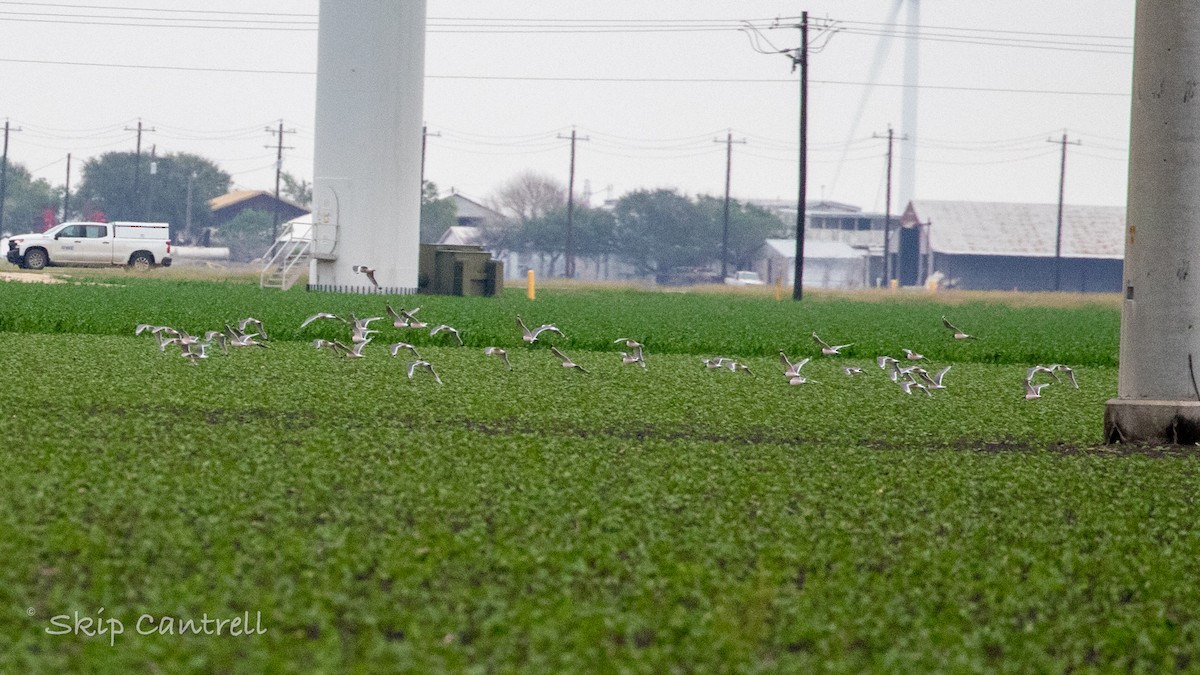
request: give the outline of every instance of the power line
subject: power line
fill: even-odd
[[[222,14],[245,15],[283,16],[302,16],[316,18],[316,14],[297,15],[290,13],[258,12],[214,10],[162,9],[163,8],[109,6],[72,3],[23,2],[11,0],[2,0],[0,5],[8,5],[46,7],[54,7],[74,9],[95,9],[121,11],[148,11],[166,13],[191,14]]]
[[[62,65],[78,67],[99,67],[173,71],[204,72],[286,75],[293,75],[316,76],[316,71],[221,68],[152,65],[146,64],[119,64],[94,62],[62,61],[27,59],[0,58],[0,62],[33,64],[40,65]]]
[[[768,78],[661,77],[531,76],[427,75],[425,79],[440,80],[557,82],[673,83],[787,84],[792,83],[791,79]],[[902,88],[911,87],[928,90],[1057,95],[1072,96],[1129,97],[1129,92],[1113,92],[1074,90],[1035,89],[921,84],[917,85],[841,80],[809,80],[813,84],[852,86],[872,86],[890,88]],[[24,59],[0,58],[0,62],[42,65],[60,65],[80,67],[102,67],[173,71],[316,76],[316,71],[174,66]]]
[[[428,22],[445,24],[517,26],[536,24],[551,26],[601,26],[624,25],[684,26],[725,25],[734,30],[748,23],[774,26],[799,20],[800,16],[771,17],[754,19],[736,18],[695,18],[646,19],[632,18],[611,19],[593,18],[582,19],[458,16],[454,17],[429,17]],[[43,8],[56,8],[74,10],[94,10],[116,12],[147,12],[157,14],[186,16],[191,15],[282,18],[291,23],[297,23],[297,18],[316,22],[318,14],[311,13],[181,9],[141,6],[113,6],[78,3],[54,3],[2,0],[0,5]],[[909,26],[904,24],[855,20],[836,20],[840,24],[889,28],[916,28],[923,31],[951,31],[955,32],[1037,36],[1059,38],[1117,40],[1132,43],[1132,36],[1120,36],[1042,31],[1010,30],[993,28],[978,28],[936,25]]]
[[[0,2],[4,5],[110,12],[105,14],[50,12],[0,12],[0,21],[150,28],[316,32],[318,15],[284,13],[205,10],[177,10],[142,7],[120,7],[59,3]],[[463,17],[430,17],[427,21],[427,33],[493,34],[665,33],[744,31],[749,33],[753,44],[756,38],[766,41],[756,29],[780,27],[781,19],[546,19]],[[840,20],[827,22],[826,27],[851,34],[873,36],[897,36],[902,38],[968,44],[1096,53],[1127,54],[1131,52],[1132,37],[939,26],[910,26],[892,23]],[[1118,41],[1124,44],[1084,42],[1078,40]],[[824,45],[815,44],[809,47],[815,52]],[[132,12],[144,14],[115,14],[111,12]]]
[[[922,31],[931,30],[942,30],[968,32],[1009,34],[1018,35],[1028,35],[1061,38],[1101,39],[1120,40],[1132,43],[1133,36],[1118,36],[1091,34],[1080,34],[1056,32],[1010,30],[1003,29],[959,27],[936,25],[920,25],[912,26],[905,24],[848,20],[838,20],[839,23],[873,26],[915,29]]]
[[[944,161],[924,159],[920,160],[922,164],[948,165],[976,166],[983,165],[1014,164],[1044,157],[1055,153],[1054,150],[1039,151],[1022,157],[999,160],[973,161]]]
[[[897,37],[922,41],[1005,47],[1013,47],[1054,51],[1128,55],[1132,54],[1132,47],[1122,47],[1114,45],[1089,45],[1085,43],[1077,47],[1069,46],[1070,43],[1057,43],[1029,40],[1008,40],[1000,38],[978,38],[930,35],[908,31],[869,31],[850,29],[843,29],[848,34],[884,37]]]
[[[39,23],[63,25],[79,25],[125,27],[144,28],[148,27],[192,29],[239,30],[297,32],[313,32],[317,30],[315,26],[310,28],[292,28],[261,26],[248,26],[234,25],[218,26],[175,24],[150,24],[122,21],[47,19],[29,18],[14,18],[10,16],[0,16],[0,21],[4,22],[27,23]]]

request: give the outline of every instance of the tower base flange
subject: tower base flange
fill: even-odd
[[[1200,445],[1200,401],[1189,400],[1182,401],[1128,399],[1113,399],[1106,402],[1104,421],[1105,443],[1152,443],[1180,445]]]

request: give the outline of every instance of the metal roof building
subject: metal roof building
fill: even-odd
[[[231,220],[244,211],[249,210],[257,210],[269,213],[278,213],[278,221],[282,223],[310,213],[309,209],[304,208],[284,199],[276,200],[272,193],[262,190],[240,190],[217,196],[208,201],[213,215],[213,223],[218,226]]]
[[[809,287],[832,288],[856,288],[868,285],[867,274],[867,251],[842,242],[815,240],[805,237],[805,257],[804,286]],[[796,252],[796,239],[766,239],[761,253],[754,265],[754,270],[765,280],[771,281],[782,277],[783,285],[792,286]]]
[[[910,202],[901,218],[898,235],[892,241],[891,252],[901,285],[918,285],[937,273],[954,287],[973,289],[1056,290],[1093,292],[1120,290],[1124,252],[1125,207],[1063,205],[1061,259],[1056,261],[1055,252],[1058,227],[1058,205],[1042,204],[917,200]]]

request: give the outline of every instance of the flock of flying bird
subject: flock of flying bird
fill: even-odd
[[[335,355],[351,359],[364,357],[363,349],[382,331],[369,326],[375,321],[390,320],[392,328],[405,331],[428,330],[430,338],[442,335],[464,347],[460,331],[447,324],[431,325],[417,318],[418,308],[397,310],[386,303],[386,315],[359,319],[352,312],[345,318],[329,312],[319,312],[308,317],[299,325],[302,330],[318,320],[341,322],[350,327],[349,344],[340,340],[315,339],[312,344],[317,350],[328,349]],[[193,366],[208,358],[209,350],[217,349],[227,354],[231,348],[246,347],[268,348],[267,334],[261,320],[250,317],[225,324],[224,330],[208,330],[199,338],[177,328],[148,324],[137,324],[135,335],[149,332],[154,336],[161,352],[174,345]],[[951,365],[931,373],[921,365],[929,361],[921,354],[905,347],[903,360],[886,355],[876,357],[876,363],[906,395],[918,390],[932,397],[935,390],[946,389],[944,382]],[[1043,374],[1055,383],[1066,381],[1075,389],[1079,388],[1073,369],[1062,364],[1035,365],[1027,369],[1024,381],[1025,400],[1041,398],[1041,391],[1052,382],[1034,382]],[[416,346],[408,342],[398,341],[387,346],[391,356],[396,357],[403,351],[413,357],[407,366],[407,376],[411,380],[419,370],[426,372],[440,385],[442,381],[433,364],[421,356]],[[817,383],[801,371],[812,359],[807,357],[793,362],[783,350],[778,353],[789,385]],[[629,351],[618,351],[622,363],[647,369],[643,344],[635,339],[622,337],[613,341]],[[545,333],[566,337],[555,324],[543,324],[531,329],[518,314],[515,321],[524,343],[532,345]],[[712,357],[702,361],[706,369],[714,371],[726,370],[754,376],[749,366],[732,358]],[[824,340],[814,331],[811,336],[823,356],[837,356],[855,343],[834,345]],[[496,345],[483,348],[484,356],[497,358],[508,370],[513,370],[507,350]],[[560,361],[563,368],[590,372],[552,344],[549,351]],[[943,327],[951,331],[955,340],[976,340],[976,336],[965,333],[942,316]],[[842,366],[841,373],[852,378],[865,372],[860,366]]]
[[[195,365],[201,360],[208,359],[208,352],[215,345],[224,353],[228,353],[230,348],[254,346],[266,348],[266,333],[260,320],[252,317],[248,317],[237,322],[237,326],[226,323],[223,331],[213,330],[206,331],[202,337],[195,337],[183,330],[167,326],[160,326],[149,324],[138,324],[135,329],[135,336],[149,331],[156,339],[159,350],[165,352],[168,346],[176,346],[180,349],[181,355]],[[257,327],[256,332],[247,332],[248,327]]]
[[[946,389],[944,378],[952,367],[948,365],[932,374],[920,364],[927,361],[925,356],[909,348],[903,348],[903,360],[886,355],[876,356],[876,363],[905,394],[912,395],[914,388],[932,397],[935,390]],[[1054,364],[1049,366],[1039,365],[1027,369],[1024,384],[1026,400],[1041,398],[1041,392],[1050,382],[1034,383],[1034,379],[1043,372],[1057,383],[1063,382],[1057,373],[1062,372],[1074,389],[1079,388],[1073,369],[1061,364]],[[800,371],[813,359],[806,357],[794,362],[782,349],[779,354],[784,376],[790,385],[818,383],[805,375]],[[730,357],[703,358],[704,367],[710,370],[726,370],[754,375],[749,366]],[[824,340],[814,331],[811,336],[824,356],[840,356],[842,350],[851,347],[854,343],[834,345]],[[974,340],[978,338],[965,332],[942,316],[943,327],[951,331],[955,340]],[[841,372],[849,378],[865,373],[860,366],[842,366]],[[901,362],[911,362],[912,365],[902,366]]]
[[[232,323],[226,323],[223,330],[208,330],[201,339],[174,327],[139,323],[135,329],[135,336],[149,331],[155,338],[160,351],[165,352],[169,346],[179,347],[180,355],[195,365],[209,357],[209,351],[215,347],[228,354],[230,348],[247,346],[268,347],[266,332],[261,320],[251,317]],[[459,330],[447,324],[431,326],[416,316],[420,308],[397,310],[387,303],[385,316],[358,318],[352,312],[345,318],[329,312],[319,312],[308,317],[299,325],[302,330],[318,320],[338,321],[350,327],[349,345],[341,340],[315,339],[311,344],[317,349],[329,349],[333,354],[353,359],[365,357],[363,350],[381,330],[370,327],[373,322],[390,319],[393,328],[403,330],[428,330],[431,337],[442,335],[464,346]],[[442,381],[433,364],[422,357],[415,345],[403,340],[387,346],[391,356],[395,357],[404,351],[414,358],[407,364],[407,376],[411,380],[418,371],[426,371],[440,385]],[[642,344],[631,338],[621,338],[613,342],[622,344],[630,351],[618,352],[624,364],[646,366]],[[525,343],[532,344],[544,333],[553,333],[565,338],[561,330],[553,324],[543,324],[531,330],[517,314],[516,321]],[[550,352],[561,361],[563,368],[589,373],[587,369],[576,363],[556,346],[550,346]],[[507,350],[500,347],[490,346],[483,349],[483,355],[497,358],[507,369],[512,370]]]

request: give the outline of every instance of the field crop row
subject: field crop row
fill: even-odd
[[[588,350],[606,350],[614,338],[628,336],[640,339],[652,353],[747,356],[773,356],[781,349],[796,355],[813,353],[812,331],[835,343],[855,343],[848,353],[861,358],[898,353],[906,346],[943,362],[1028,364],[1059,361],[1074,366],[1116,366],[1120,312],[1109,306],[1053,307],[1015,307],[985,303],[946,305],[933,301],[862,302],[843,298],[819,297],[800,303],[747,295],[670,294],[641,291],[562,290],[544,293],[531,303],[517,290],[496,299],[481,298],[356,296],[263,290],[244,283],[173,281],[127,277],[120,286],[15,284],[0,285],[0,332],[126,335],[137,322],[173,325],[193,332],[220,327],[223,323],[252,315],[264,321],[273,340],[290,341],[337,335],[332,328],[316,326],[300,331],[302,319],[318,311],[383,317],[386,301],[398,307],[415,303],[423,307],[421,317],[433,325],[444,322],[461,329],[464,340],[473,347],[521,345],[514,317],[521,313],[529,324],[556,323],[568,335],[567,347]],[[940,321],[947,314],[955,324],[982,339],[955,342]],[[429,344],[428,335],[412,334],[415,344]]]
[[[753,672],[1193,670],[1200,661],[1199,521],[1200,463],[1183,448],[1099,447],[1104,402],[1116,393],[1117,313],[1112,307],[1051,308],[821,297],[794,304],[746,294],[687,295],[552,288],[537,299],[389,298],[397,306],[419,301],[422,319],[462,328],[465,347],[387,326],[358,360],[336,357],[309,344],[314,337],[347,339],[348,328],[333,321],[299,326],[314,311],[380,315],[387,298],[258,290],[250,284],[116,276],[121,286],[0,284],[0,491],[0,637],[0,671],[387,672],[740,671]],[[197,334],[250,315],[266,322],[271,347],[215,352],[197,366],[132,329],[139,322],[169,324]],[[132,633],[138,616],[231,616],[260,611],[266,634],[236,638]],[[945,390],[906,396],[873,362],[877,354],[899,355],[900,347],[916,348],[948,371]],[[557,323],[569,337],[558,343],[591,374],[565,371],[543,343],[522,345],[514,316]],[[122,637],[47,634],[51,616],[99,610],[126,623]],[[1023,399],[1025,367],[1041,361],[1071,364],[1081,388],[1052,384],[1037,401]],[[406,357],[391,358],[384,345],[402,338],[415,342],[445,382],[405,377]],[[647,344],[648,370],[620,364],[616,337],[635,337]],[[777,355],[814,356],[804,371],[816,384],[788,386]],[[857,342],[844,357],[817,357],[811,331],[833,342]],[[757,375],[704,369],[708,356],[735,356]],[[942,314],[981,340],[955,342],[941,324]],[[481,352],[487,344],[509,348],[513,371]],[[842,365],[863,366],[864,374],[846,377]]]
[[[807,444],[837,441],[873,445],[1003,443],[1089,445],[1099,442],[1104,402],[1115,395],[1114,368],[1076,368],[1080,389],[1053,384],[1038,401],[1024,400],[1024,366],[956,363],[945,377],[947,388],[930,397],[904,394],[870,359],[818,357],[804,369],[816,384],[789,386],[777,357],[742,358],[756,375],[706,369],[697,355],[649,354],[647,371],[621,364],[615,344],[602,353],[571,349],[569,354],[591,373],[568,372],[542,344],[511,349],[512,372],[474,347],[424,346],[422,355],[436,366],[445,384],[440,386],[420,374],[411,381],[405,375],[406,357],[391,358],[382,339],[364,349],[365,359],[344,359],[301,342],[277,342],[267,349],[239,348],[226,355],[218,352],[194,367],[172,348],[162,353],[151,337],[0,334],[0,353],[28,355],[12,366],[28,373],[20,394],[24,401],[41,394],[46,403],[101,407],[193,406],[199,400],[209,409],[273,416],[318,414],[312,425],[346,420],[414,427],[476,427],[504,433],[560,433],[623,437]],[[847,378],[840,367],[853,364],[863,367],[865,373]],[[59,378],[70,372],[70,387]]]
[[[498,670],[621,669],[660,673],[686,664],[754,670],[1068,669],[1094,664],[1152,670],[1190,664],[1200,640],[1200,597],[1191,579],[1200,556],[1195,498],[1200,465],[1186,456],[1120,456],[1052,446],[1094,439],[1093,413],[1114,384],[1112,369],[1080,368],[1080,391],[1051,388],[1041,401],[1019,398],[1020,367],[957,363],[936,398],[903,396],[879,371],[844,380],[831,360],[813,363],[820,386],[788,387],[769,356],[751,361],[759,377],[705,371],[693,355],[653,355],[648,372],[620,365],[612,352],[578,352],[593,376],[564,371],[542,348],[518,352],[511,374],[473,348],[431,347],[446,384],[407,379],[386,352],[353,362],[295,343],[218,355],[195,367],[138,336],[0,334],[0,369],[21,374],[20,385],[0,389],[0,437],[6,438],[0,488],[0,597],[13,611],[0,618],[0,669],[343,670],[434,671],[488,664]],[[125,635],[111,648],[106,639],[45,635],[48,616],[102,608],[111,616],[263,613],[267,634],[238,640]]]

